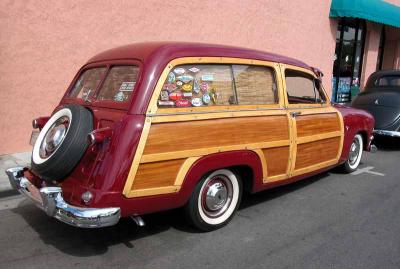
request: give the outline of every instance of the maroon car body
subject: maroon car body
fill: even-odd
[[[249,59],[293,66],[308,70],[318,76],[320,72],[300,61],[290,58],[270,53],[241,48],[225,46],[189,43],[144,43],[125,46],[103,52],[90,59],[77,73],[66,93],[53,113],[70,104],[77,104],[89,109],[93,116],[93,130],[107,129],[109,133],[99,138],[102,142],[89,145],[80,161],[72,171],[62,182],[56,185],[62,189],[62,196],[67,204],[81,208],[108,208],[113,207],[120,208],[120,217],[136,216],[159,211],[181,207],[187,204],[196,186],[201,178],[209,172],[228,167],[247,167],[250,183],[245,187],[251,192],[256,192],[296,181],[316,174],[346,162],[349,157],[349,153],[355,134],[361,134],[363,139],[363,150],[370,151],[374,121],[373,117],[364,111],[337,105],[332,106],[342,114],[344,135],[341,154],[337,163],[315,170],[281,180],[263,183],[263,165],[258,154],[250,150],[237,150],[208,154],[196,160],[188,170],[178,192],[138,197],[127,197],[124,193],[124,188],[126,184],[145,124],[146,116],[155,88],[167,65],[175,59],[187,57],[217,57]],[[139,67],[139,72],[135,87],[129,101],[120,103],[104,100],[99,101],[94,99],[88,102],[83,99],[69,97],[68,93],[84,71],[96,67],[108,67],[116,65],[134,65]],[[26,168],[23,176],[39,189],[44,185],[43,181],[40,176],[30,169]],[[91,200],[88,204],[82,199],[82,195],[88,191],[92,194]]]

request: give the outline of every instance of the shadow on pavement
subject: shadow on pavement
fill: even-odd
[[[378,153],[380,150],[385,151],[399,151],[400,149],[400,138],[392,137],[390,137],[376,136],[373,141],[373,143],[377,146],[378,150]]]
[[[76,228],[63,223],[53,218],[47,217],[46,214],[32,204],[21,203],[20,207],[13,209],[13,212],[21,216],[32,229],[38,234],[40,239],[46,244],[54,247],[60,251],[69,255],[80,257],[86,257],[98,255],[106,253],[109,247],[115,245],[124,245],[134,251],[136,240],[156,234],[164,232],[172,228],[182,232],[193,233],[202,233],[187,224],[181,209],[172,210],[164,212],[147,215],[143,217],[146,223],[145,227],[140,228],[129,218],[123,219],[115,226],[97,229],[88,229]],[[239,210],[246,210],[246,208],[268,201],[297,190],[307,186],[321,179],[329,176],[328,172],[291,184],[254,194],[245,194]]]

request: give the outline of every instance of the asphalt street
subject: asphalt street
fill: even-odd
[[[246,195],[238,213],[230,224],[224,228],[210,233],[199,233],[186,224],[180,210],[176,210],[145,216],[146,227],[139,228],[130,220],[122,220],[117,226],[95,230],[87,230],[71,227],[47,216],[28,201],[17,195],[8,194],[0,198],[0,268],[69,268],[73,267],[95,268],[229,268],[400,268],[400,141],[390,140],[378,143],[379,152],[373,154],[365,153],[359,171],[353,174],[347,175],[332,171],[289,185],[253,195]]]

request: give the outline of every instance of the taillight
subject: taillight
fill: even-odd
[[[106,127],[104,128],[96,129],[88,134],[88,139],[91,145],[97,144],[101,143],[112,136],[113,133],[112,128],[108,127]]]
[[[32,127],[35,129],[42,129],[49,119],[51,117],[41,117],[34,119],[32,122]]]

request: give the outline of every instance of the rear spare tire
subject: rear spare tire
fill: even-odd
[[[31,169],[37,174],[47,180],[53,180],[60,181],[66,177],[74,168],[80,160],[88,147],[88,141],[87,136],[93,129],[93,120],[91,112],[82,106],[74,104],[65,105],[65,106],[54,113],[42,129],[33,147],[31,162]]]

